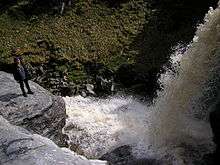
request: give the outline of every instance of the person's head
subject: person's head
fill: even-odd
[[[16,65],[20,65],[21,63],[21,59],[18,57],[14,57],[14,62]]]

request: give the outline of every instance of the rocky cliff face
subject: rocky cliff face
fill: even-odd
[[[65,124],[66,115],[64,102],[61,97],[55,97],[36,83],[30,81],[30,85],[35,95],[30,95],[26,98],[22,96],[19,85],[10,74],[0,71],[0,164],[3,165],[24,165],[35,164],[37,165],[42,164],[46,165],[55,164],[75,165],[108,164],[104,161],[91,161],[67,149],[62,149],[57,146],[66,146],[66,136],[61,132]]]
[[[65,117],[66,119],[65,110],[65,106],[64,102],[61,97],[56,97],[52,95],[47,91],[37,84],[30,81],[31,88],[34,92],[34,95],[30,95],[26,98],[22,96],[19,85],[13,78],[11,75],[0,71],[0,114],[12,124],[19,126],[21,126],[25,128],[32,133],[36,133],[49,138],[54,141],[57,145],[62,146],[66,146],[65,137],[62,133],[62,129],[65,124]]]

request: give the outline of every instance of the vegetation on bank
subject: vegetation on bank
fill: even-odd
[[[60,4],[55,4],[59,1],[47,0],[13,0],[9,2],[6,0],[1,0],[0,5],[0,69],[7,70],[7,65],[12,63],[11,52],[14,48],[21,48],[19,54],[22,54],[24,59],[34,67],[42,64],[48,68],[53,68],[53,71],[68,72],[69,79],[75,83],[79,84],[87,80],[89,76],[85,67],[87,63],[98,63],[115,72],[125,64],[130,66],[123,67],[121,75],[127,71],[127,77],[121,76],[125,84],[129,86],[135,85],[144,84],[143,89],[147,87],[151,89],[156,80],[156,75],[167,62],[172,51],[171,48],[181,42],[187,44],[192,38],[197,25],[207,11],[209,6],[217,4],[216,0],[208,0],[201,2],[197,0],[192,2],[188,0],[178,1],[171,0],[167,1],[139,0],[122,0],[118,1],[114,0],[73,0],[71,6],[67,7],[62,15],[59,14]],[[133,82],[129,84],[125,83]]]
[[[1,61],[7,63],[11,62],[10,54],[12,49],[19,47],[21,48],[21,54],[25,54],[24,57],[28,62],[37,63],[47,63],[51,56],[52,56],[58,59],[65,59],[74,63],[80,68],[80,64],[89,61],[94,61],[105,65],[113,69],[115,69],[123,63],[133,63],[134,59],[132,55],[135,52],[130,52],[129,46],[132,42],[134,37],[141,31],[145,22],[145,16],[148,11],[144,8],[145,4],[142,0],[130,1],[121,5],[119,9],[111,8],[104,4],[100,3],[95,3],[84,1],[78,1],[62,15],[46,13],[35,15],[28,15],[26,16],[23,10],[25,3],[23,5],[22,3],[11,6],[8,11],[0,15],[0,49]],[[50,44],[50,48],[46,46],[39,46],[38,42],[43,40]]]

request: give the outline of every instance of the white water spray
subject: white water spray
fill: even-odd
[[[66,126],[63,131],[69,136],[71,145],[80,152],[89,157],[99,157],[105,153],[123,145],[128,145],[132,147],[133,153],[137,158],[148,158],[167,159],[174,164],[193,164],[193,160],[201,159],[204,154],[212,152],[214,148],[212,141],[212,136],[211,129],[207,121],[208,115],[208,107],[200,100],[209,89],[209,85],[218,73],[219,69],[220,39],[220,8],[214,9],[210,9],[204,20],[204,24],[199,26],[193,41],[184,53],[177,50],[175,54],[171,57],[175,73],[168,69],[166,74],[161,75],[160,81],[164,89],[158,93],[158,97],[151,106],[140,102],[131,97],[114,97],[107,99],[84,98],[79,96],[70,98],[69,96],[65,98],[68,117]]]

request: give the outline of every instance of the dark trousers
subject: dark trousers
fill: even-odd
[[[28,83],[28,81],[26,78],[25,80],[21,81],[23,80],[19,81],[20,87],[22,91],[23,95],[24,94],[26,93],[24,87],[24,83],[28,91],[31,91],[30,87]]]

